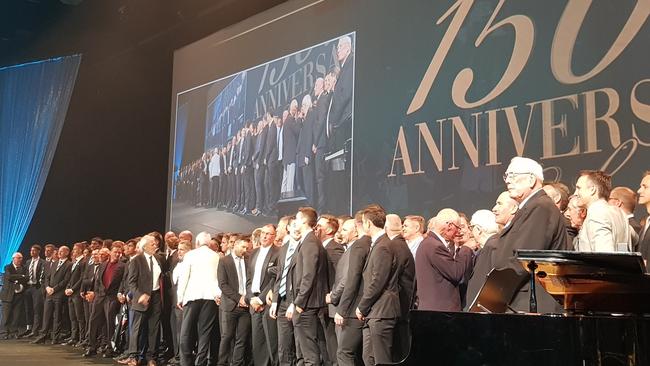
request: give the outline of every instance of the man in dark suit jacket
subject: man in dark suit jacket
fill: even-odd
[[[142,331],[147,328],[147,349],[146,360],[154,361],[158,346],[162,295],[161,294],[163,268],[162,259],[156,254],[155,237],[145,234],[138,243],[138,247],[143,251],[128,262],[128,289],[133,299],[131,305],[133,316],[131,324],[131,333],[129,339],[129,353],[131,357],[126,363],[130,365],[135,365],[139,363],[137,359],[140,349],[138,344]]]
[[[41,326],[41,321],[43,313],[44,299],[44,293],[42,287],[44,280],[43,274],[44,270],[45,260],[40,257],[41,249],[40,245],[33,245],[30,249],[30,259],[24,264],[28,271],[29,277],[26,286],[25,295],[27,326],[27,330],[20,336],[33,336],[37,334]]]
[[[315,231],[317,237],[322,242],[327,254],[328,264],[328,279],[330,289],[333,289],[338,274],[337,269],[340,260],[344,254],[345,250],[342,245],[335,240],[334,237],[338,230],[338,222],[337,218],[331,215],[325,214],[318,219]],[[325,360],[325,365],[336,364],[336,357],[338,345],[334,320],[336,310],[334,305],[328,303],[328,308],[319,317],[324,331],[326,350],[321,351]]]
[[[511,223],[498,234],[499,245],[493,256],[495,268],[511,268],[520,273],[526,273],[515,257],[516,249],[567,250],[567,232],[564,218],[558,209],[542,188],[543,174],[542,168],[538,163],[531,159],[520,157],[514,157],[511,162],[504,177],[511,198],[518,202],[520,207],[514,216]],[[536,286],[538,312],[552,312],[560,310],[559,306],[547,292],[541,286]],[[519,311],[530,311],[529,285],[527,281],[515,295],[511,303],[512,308]]]
[[[325,249],[312,230],[317,221],[317,213],[312,207],[300,207],[296,217],[296,223],[302,239],[296,250],[295,259],[290,265],[288,273],[288,279],[291,283],[291,289],[293,301],[287,313],[292,313],[292,318],[297,344],[302,353],[305,365],[315,365],[320,364],[320,348],[318,339],[319,315],[326,307],[326,295],[330,290],[329,286],[328,261]]]
[[[70,275],[71,264],[67,259],[70,251],[67,246],[61,246],[58,251],[59,260],[51,264],[50,275],[45,280],[46,297],[44,309],[43,325],[41,331],[41,335],[31,343],[43,343],[48,336],[48,332],[52,331],[52,344],[60,343],[60,335],[62,323],[63,302],[65,299],[64,291],[69,281]]]
[[[343,240],[348,242],[348,248],[340,260],[337,270],[337,278],[341,267],[341,262],[345,263],[347,256],[347,266],[344,277],[342,289],[335,284],[331,294],[331,301],[336,307],[335,321],[338,331],[337,335],[338,341],[337,361],[339,366],[351,366],[364,364],[361,357],[363,321],[357,319],[355,311],[363,294],[363,269],[370,249],[371,239],[365,233],[361,220],[362,214],[357,214],[359,222],[355,219],[348,220],[343,225],[342,232]]]
[[[3,339],[10,339],[17,335],[20,325],[19,323],[23,316],[25,307],[23,300],[29,276],[27,268],[22,265],[23,257],[21,253],[17,252],[12,255],[12,262],[4,267],[4,281],[2,289],[0,293],[0,299],[2,302],[3,324],[5,332]]]
[[[440,211],[433,220],[433,228],[427,234],[417,250],[415,260],[416,266],[418,306],[418,310],[441,311],[461,311],[459,286],[461,281],[473,264],[472,259],[472,250],[466,246],[461,246],[458,252],[454,255],[455,247],[453,241],[459,230],[460,219],[457,212],[448,208]]]
[[[84,244],[80,243],[76,243],[73,247],[71,256],[72,262],[70,280],[64,292],[68,299],[68,306],[69,316],[71,323],[71,337],[64,345],[73,345],[82,340],[86,332],[86,319],[84,311],[83,299],[80,294],[82,282],[82,275],[85,269],[85,257],[83,256]]]
[[[415,297],[415,275],[416,277],[415,261],[403,236],[400,234],[392,239],[391,246],[397,262],[400,306],[401,313],[397,325],[397,339],[394,340],[394,356],[396,361],[400,361],[406,357],[410,349],[411,335],[409,325],[409,311],[413,308]]]
[[[330,151],[336,151],[342,149],[345,142],[351,135],[353,83],[354,75],[354,56],[351,38],[348,36],[344,36],[339,39],[337,47],[337,55],[340,65],[340,69],[334,89],[330,110],[327,121],[327,125],[329,129],[330,143]]]
[[[251,123],[246,129],[246,131],[243,143],[242,155],[240,162],[242,172],[243,188],[243,197],[242,201],[243,207],[241,211],[244,214],[250,214],[255,204],[255,183],[254,181],[253,156],[255,146],[253,132],[254,129]]]
[[[295,195],[296,162],[296,156],[299,133],[302,125],[296,121],[298,104],[296,100],[292,100],[289,113],[283,123],[282,134],[283,146],[282,159],[284,170],[283,175],[281,192],[286,195],[292,197]]]
[[[301,117],[297,119],[298,123],[302,125],[298,139],[296,155],[296,165],[302,179],[302,189],[309,205],[313,204],[314,192],[314,170],[313,147],[313,132],[314,116],[312,112],[312,104],[310,95],[305,95],[302,102]]]
[[[327,153],[328,133],[326,129],[326,124],[327,114],[332,96],[331,90],[324,90],[324,79],[318,78],[315,83],[314,90],[314,100],[315,106],[312,112],[314,116],[313,141],[313,147],[315,151],[314,162],[316,185],[316,195],[315,202],[317,211],[325,211],[326,205],[326,184],[327,166],[325,161],[325,157]]]
[[[291,366],[296,364],[296,359],[301,360],[302,358],[301,354],[296,347],[296,342],[294,338],[294,328],[291,318],[287,316],[287,311],[292,303],[292,297],[291,284],[288,274],[290,268],[294,260],[300,237],[299,231],[295,230],[295,217],[289,217],[287,224],[289,232],[283,239],[283,245],[280,249],[277,256],[277,279],[273,287],[272,302],[269,313],[270,318],[276,319],[277,324],[278,342],[278,363],[282,366]]]
[[[249,262],[245,258],[248,242],[241,239],[236,242],[231,254],[222,258],[218,267],[218,276],[219,286],[222,292],[220,310],[223,317],[220,321],[222,327],[218,361],[218,365],[224,366],[228,365],[239,366],[244,365],[248,340],[251,330],[251,319],[248,309],[249,305],[246,300],[246,271]]]
[[[276,231],[274,225],[269,224],[262,227],[260,238],[261,246],[253,251],[250,258],[247,275],[247,301],[250,305],[253,360],[255,365],[276,365],[278,352],[277,343],[277,322],[269,316],[270,307],[266,303],[267,294],[272,290],[277,274],[277,259],[279,248],[274,245]]]
[[[280,194],[280,187],[282,176],[282,162],[280,158],[278,145],[280,141],[281,136],[279,132],[282,126],[282,119],[274,115],[270,119],[270,124],[267,130],[265,147],[263,160],[267,170],[264,187],[265,198],[263,210],[267,213],[274,211]]]
[[[80,293],[84,300],[83,302],[85,321],[85,333],[80,334],[83,346],[88,344],[88,334],[90,327],[90,316],[92,312],[92,302],[88,300],[86,295],[89,291],[93,291],[94,282],[97,271],[101,262],[101,258],[99,252],[99,248],[92,251],[90,256],[85,263],[85,267],[82,275],[82,279]]]
[[[355,312],[358,319],[364,321],[363,334],[363,360],[366,365],[384,364],[393,363],[393,337],[397,321],[401,313],[400,306],[397,262],[388,237],[383,230],[386,218],[386,213],[382,208],[374,205],[366,208],[363,214],[363,225],[371,239],[371,248],[363,270],[363,294]]]
[[[265,197],[265,189],[264,182],[266,174],[266,165],[264,161],[265,146],[269,129],[267,125],[269,119],[271,119],[270,114],[266,113],[263,121],[258,122],[255,140],[255,148],[252,157],[254,172],[255,199],[254,208],[252,212],[256,216],[261,214],[262,209],[264,209]]]
[[[117,294],[124,275],[126,265],[120,260],[122,252],[121,248],[117,247],[112,247],[110,255],[110,260],[102,263],[99,267],[95,280],[93,288],[93,307],[90,322],[89,345],[87,351],[83,354],[85,358],[95,355],[97,350],[97,341],[99,329],[103,326],[105,330],[104,339],[105,344],[103,345],[105,349],[103,357],[107,358],[112,356],[112,352],[110,346],[110,339],[112,339],[115,328],[115,322],[114,320],[119,308],[119,304],[117,298]]]

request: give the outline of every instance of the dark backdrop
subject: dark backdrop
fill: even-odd
[[[230,25],[283,2],[279,0],[154,0],[84,1],[74,7],[51,0],[13,0],[1,6],[0,15],[0,66],[77,53],[83,54],[81,66],[63,130],[39,204],[21,248],[37,243],[67,244],[97,235],[117,239],[126,239],[153,230],[164,231],[166,203],[173,51]]]

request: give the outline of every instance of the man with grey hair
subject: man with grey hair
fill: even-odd
[[[220,300],[221,292],[218,284],[217,273],[219,262],[219,255],[209,247],[212,237],[208,232],[200,232],[196,238],[196,249],[188,252],[183,258],[184,268],[177,285],[177,307],[183,309],[183,319],[181,327],[179,340],[181,365],[210,365],[216,362],[217,351],[210,349],[211,337],[219,334],[217,316],[218,309],[217,305]],[[194,346],[198,343],[196,355],[193,355]],[[209,360],[212,356],[215,360]]]
[[[429,231],[417,250],[415,259],[417,286],[417,294],[419,301],[419,310],[445,311],[461,311],[459,286],[465,275],[472,266],[472,249],[467,245],[462,245],[454,256],[455,247],[453,240],[459,231],[460,216],[454,209],[446,208],[438,212],[434,220],[430,221],[433,230]]]
[[[495,268],[511,268],[520,273],[525,273],[524,269],[517,260],[514,253],[519,249],[562,250],[567,248],[565,220],[555,204],[542,189],[542,183],[544,178],[542,166],[532,159],[521,157],[515,157],[511,161],[503,177],[507,187],[509,195],[518,203],[518,210],[510,222],[499,235],[499,244],[493,256]],[[512,308],[519,311],[530,311],[530,304],[529,285],[528,282],[517,291],[511,304]],[[545,292],[541,286],[536,286],[538,312],[551,312],[557,310],[556,302]]]
[[[25,308],[23,300],[24,290],[27,286],[29,275],[27,268],[23,266],[23,255],[19,252],[15,252],[12,257],[12,262],[4,267],[4,284],[0,293],[0,299],[2,302],[3,323],[5,334],[2,339],[10,339],[16,336],[19,330],[20,324],[20,318],[22,320]]]
[[[314,173],[313,144],[314,116],[312,112],[312,103],[311,96],[308,94],[303,97],[302,103],[301,116],[296,120],[302,125],[298,139],[296,155],[296,165],[302,177],[302,189],[307,200],[308,205],[313,205],[314,191]]]

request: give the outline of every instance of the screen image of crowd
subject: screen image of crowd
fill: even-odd
[[[469,216],[447,207],[428,220],[416,214],[403,217],[386,212],[379,204],[371,204],[351,216],[320,215],[311,207],[300,207],[295,214],[264,225],[249,233],[167,232],[164,236],[156,231],[124,242],[98,239],[67,245],[46,244],[41,258],[41,245],[32,245],[26,262],[18,252],[4,269],[4,285],[1,292],[4,332],[3,339],[28,338],[35,344],[48,342],[76,347],[84,357],[114,357],[119,364],[244,365],[365,365],[386,364],[404,359],[410,348],[409,311],[414,310],[465,312],[492,268],[523,270],[512,254],[518,249],[563,250],[586,252],[640,252],[646,262],[650,252],[650,237],[647,220],[642,226],[633,214],[637,203],[650,213],[650,171],[643,173],[637,192],[627,187],[612,187],[611,176],[601,171],[580,171],[572,195],[564,183],[544,183],[543,168],[533,159],[514,157],[504,174],[505,190],[495,198],[494,208],[478,210]],[[538,286],[538,313],[558,313],[563,309]],[[513,311],[529,311],[526,284],[514,296],[510,305]]]
[[[314,74],[313,89],[297,99],[292,99],[288,105],[268,109],[259,120],[246,121],[221,144],[208,149],[198,158],[182,166],[174,182],[176,195],[175,199],[199,207],[215,208],[242,215],[263,216],[277,216],[277,201],[288,199],[304,198],[306,205],[315,207],[320,211],[350,211],[350,153],[352,141],[352,117],[354,62],[353,37],[346,35],[333,42],[335,48],[333,65],[325,75]],[[252,91],[246,91],[241,94],[250,99]],[[219,126],[219,130],[227,131],[226,126]],[[215,130],[213,125],[209,130]]]

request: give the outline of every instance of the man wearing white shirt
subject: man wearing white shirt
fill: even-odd
[[[218,148],[215,148],[211,156],[208,168],[209,168],[210,186],[210,198],[209,203],[211,207],[215,207],[217,204],[217,200],[219,188],[219,181],[221,170],[221,157],[218,152]]]
[[[403,236],[406,241],[410,251],[414,259],[418,248],[424,237],[423,235],[425,231],[425,221],[423,217],[414,215],[410,215],[405,217],[404,223],[402,227]]]
[[[218,310],[217,303],[221,294],[217,277],[217,270],[219,263],[219,255],[213,251],[208,246],[211,240],[211,235],[205,231],[197,235],[196,242],[197,249],[189,252],[183,257],[183,270],[178,280],[177,287],[177,306],[183,309],[183,320],[180,332],[180,356],[182,365],[205,365],[209,363],[208,359],[210,340],[211,336],[220,333],[212,331],[218,326],[217,315]],[[192,353],[198,339],[198,346],[195,358]]]

